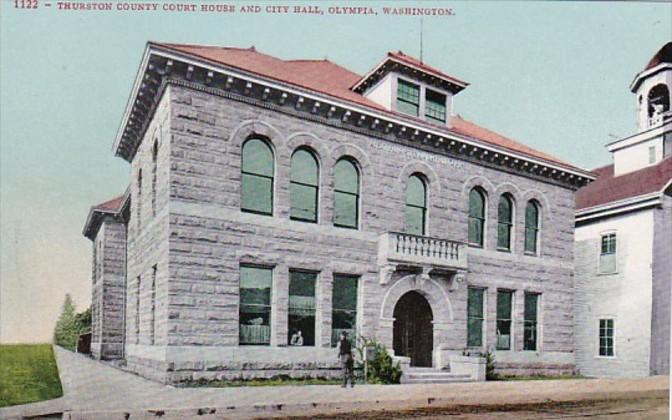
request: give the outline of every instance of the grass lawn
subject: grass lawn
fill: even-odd
[[[0,407],[15,405],[57,398],[63,395],[61,384],[59,379],[57,367],[51,344],[33,344],[29,345],[0,345]]]

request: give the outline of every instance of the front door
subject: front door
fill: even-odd
[[[430,305],[422,295],[416,292],[412,291],[402,296],[397,303],[394,310],[393,345],[395,355],[411,357],[411,366],[415,366],[432,367],[433,336],[432,313]]]

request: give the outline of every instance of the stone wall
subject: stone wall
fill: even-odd
[[[124,224],[110,217],[106,217],[99,229],[93,242],[95,259],[93,268],[92,321],[92,340],[91,347],[92,355],[98,359],[113,359],[123,357],[125,291],[126,285],[126,232]]]
[[[672,199],[668,190],[668,195],[664,195],[662,206],[654,211],[653,275],[652,300],[651,345],[651,357],[650,374],[655,375],[669,374],[670,350],[670,304],[672,289]]]
[[[383,300],[394,284],[380,285],[377,260],[379,236],[384,232],[404,230],[405,182],[412,173],[421,173],[429,183],[428,235],[462,242],[467,240],[468,193],[473,186],[481,186],[488,196],[485,249],[469,248],[467,282],[451,290],[450,276],[432,275],[443,303],[451,309],[434,343],[460,354],[466,344],[466,286],[472,284],[488,288],[486,347],[494,344],[495,290],[500,287],[516,290],[514,352],[535,361],[535,352],[522,352],[522,296],[525,291],[541,292],[544,311],[541,351],[572,354],[572,313],[573,190],[438,154],[428,146],[397,144],[350,131],[183,87],[170,85],[154,120],[165,121],[169,112],[171,120],[162,126],[171,143],[161,147],[166,170],[161,173],[169,187],[168,217],[161,225],[161,230],[136,234],[133,208],[129,230],[129,250],[133,248],[133,260],[129,259],[129,327],[134,307],[132,295],[136,277],[159,257],[155,248],[161,247],[161,261],[168,262],[157,299],[165,308],[161,336],[156,345],[187,349],[195,360],[206,361],[207,348],[237,349],[238,337],[239,265],[254,264],[274,267],[271,347],[247,346],[229,354],[238,364],[252,350],[273,360],[287,341],[287,290],[289,269],[310,270],[320,272],[317,288],[317,347],[300,349],[307,359],[320,360],[330,348],[332,278],[335,273],[359,275],[358,321],[359,334],[391,342],[391,320],[381,318]],[[242,143],[252,134],[267,138],[275,153],[274,216],[256,215],[240,211],[240,168]],[[320,164],[319,223],[315,224],[289,220],[289,165],[292,152],[301,145],[313,149]],[[333,168],[338,159],[347,155],[359,163],[361,174],[360,228],[355,230],[333,227]],[[496,220],[498,196],[506,191],[515,198],[515,230],[513,252],[496,251]],[[538,257],[523,254],[523,232],[525,205],[530,198],[538,201],[542,208],[540,251]],[[138,348],[135,356],[169,361],[171,357]],[[144,142],[133,163],[133,174],[146,158]],[[278,361],[276,370],[281,372],[287,363]],[[132,183],[132,198],[138,196]]]

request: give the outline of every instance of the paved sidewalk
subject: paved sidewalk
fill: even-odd
[[[336,385],[205,388],[178,388],[162,385],[114,368],[81,355],[54,347],[65,397],[50,401],[0,409],[0,419],[60,412],[72,412],[71,418],[125,418],[128,412],[131,419],[153,416],[157,413],[176,418],[212,414],[223,416],[241,417],[296,412],[307,410],[367,409],[459,404],[466,405],[533,403],[551,401],[572,401],[643,397],[652,395],[665,396],[669,387],[669,380],[666,376],[640,379],[550,380],[538,381],[400,385],[362,385],[346,389]]]

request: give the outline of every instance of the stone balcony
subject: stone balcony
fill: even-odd
[[[459,273],[467,271],[467,262],[466,245],[460,242],[430,237],[397,232],[390,232],[382,234],[379,240],[378,261],[381,272],[381,283],[385,284],[389,279],[389,275],[396,270],[398,266],[415,267],[423,270],[424,275],[433,270]]]

